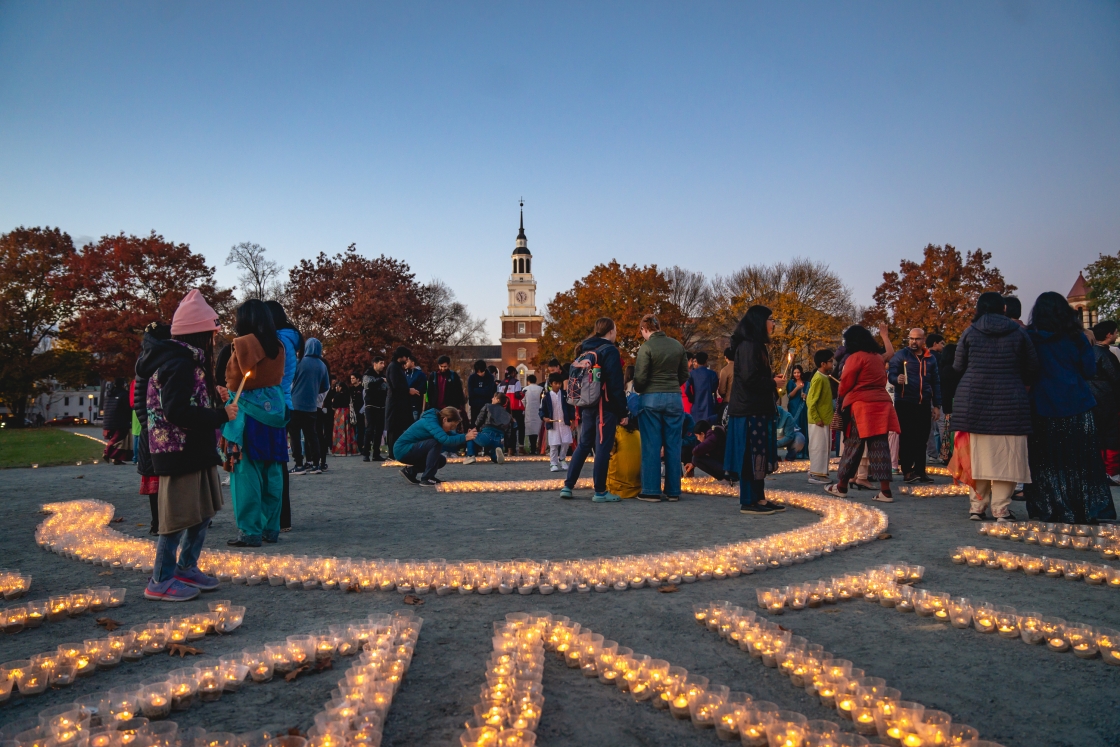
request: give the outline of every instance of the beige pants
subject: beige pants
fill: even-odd
[[[990,505],[993,518],[1002,518],[1008,516],[1012,496],[1016,487],[1016,483],[1008,481],[976,479],[975,489],[970,489],[970,513],[983,514]]]

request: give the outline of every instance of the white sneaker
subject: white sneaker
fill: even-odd
[[[1109,475],[1108,479],[1112,486],[1120,486],[1120,475]]]
[[[558,465],[551,465],[550,467],[550,471],[554,473],[556,472],[560,472],[564,471],[564,468]]]
[[[464,458],[463,465],[467,465],[475,463],[476,459],[475,457],[471,456],[467,456]]]
[[[505,455],[503,449],[500,447],[495,447],[494,452],[495,460],[497,464],[503,464],[505,460]]]
[[[813,475],[808,476],[808,482],[813,484],[824,485],[830,484],[832,481],[828,478],[823,478]]]

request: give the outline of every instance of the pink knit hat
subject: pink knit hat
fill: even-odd
[[[174,313],[171,329],[171,335],[180,335],[218,330],[218,314],[208,304],[198,289],[191,289],[181,302]]]

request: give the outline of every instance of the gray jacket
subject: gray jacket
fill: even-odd
[[[951,422],[953,430],[988,435],[1027,435],[1031,433],[1031,408],[1027,388],[1038,377],[1039,363],[1033,344],[1024,330],[1017,322],[999,314],[985,314],[964,331],[959,341],[953,366],[962,375],[954,396]]]

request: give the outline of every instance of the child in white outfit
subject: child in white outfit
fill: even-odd
[[[574,408],[565,401],[562,389],[563,377],[558,374],[551,374],[549,378],[549,392],[542,398],[540,417],[547,431],[551,472],[563,471],[561,463],[573,439],[571,426],[574,419]]]

